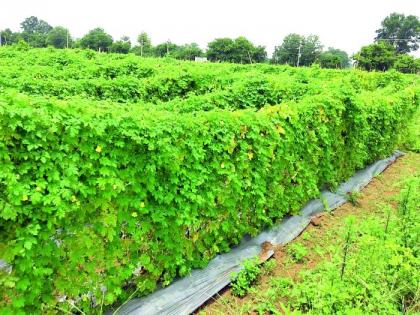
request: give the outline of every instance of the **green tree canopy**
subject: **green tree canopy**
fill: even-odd
[[[13,32],[8,28],[7,28],[0,32],[1,41],[2,45],[11,45],[19,42],[20,39],[22,39],[22,37],[20,33],[17,33]]]
[[[249,40],[244,37],[238,37],[234,42],[234,47],[233,52],[232,61],[238,63],[252,63],[252,57],[254,46]]]
[[[357,63],[357,66],[362,69],[370,71],[373,70],[385,71],[389,69],[393,66],[396,56],[396,49],[390,44],[386,42],[381,41],[381,42],[376,43],[362,47],[360,52],[354,55],[353,58]]]
[[[34,47],[46,47],[47,43],[47,37],[48,33],[52,30],[52,26],[45,21],[40,19],[34,16],[30,16],[32,17],[27,18],[21,23],[21,27],[23,31],[22,34],[22,38],[29,44]]]
[[[133,50],[134,53],[141,56],[148,56],[152,55],[153,51],[153,46],[152,48],[151,40],[147,33],[143,32],[139,34],[137,38],[138,46],[134,47]]]
[[[169,41],[159,44],[153,48],[154,56],[158,57],[162,57],[169,56],[175,57],[176,52],[178,49],[178,45],[175,44],[168,40]]]
[[[267,54],[264,46],[256,46],[250,41],[244,37],[239,37],[234,40],[229,38],[220,38],[216,39],[208,44],[207,55],[208,59],[212,61],[243,63],[263,62],[266,58]]]
[[[196,56],[197,57],[200,57],[204,55],[203,50],[199,47],[197,43],[193,43],[189,44],[185,44],[177,47],[177,48],[174,53],[174,57],[178,59],[187,60],[194,60]]]
[[[259,45],[254,48],[252,57],[253,61],[254,62],[258,62],[258,63],[267,61],[267,52],[265,46],[261,46]]]
[[[266,60],[267,54],[265,50],[265,47],[261,46],[256,46],[250,41],[246,37],[241,36],[234,40],[234,54],[233,61],[239,63],[245,63],[262,62]]]
[[[418,73],[420,70],[420,60],[418,57],[417,59],[407,54],[398,54],[393,65],[393,68],[400,72],[405,73]]]
[[[231,61],[232,57],[234,53],[234,40],[229,38],[218,38],[209,43],[208,44],[207,54],[207,58],[212,61],[217,61],[226,62]]]
[[[321,67],[324,68],[344,68],[348,67],[350,63],[348,55],[345,51],[342,50],[329,47],[327,51],[323,52],[319,57],[319,62]]]
[[[80,40],[80,44],[82,48],[88,48],[99,51],[108,51],[111,46],[113,42],[112,36],[108,34],[101,28],[96,28],[92,30],[87,34]]]
[[[116,53],[120,53],[125,54],[129,53],[131,48],[131,44],[130,40],[128,36],[122,36],[121,39],[113,43],[110,47],[110,52]]]
[[[303,44],[301,50],[301,52],[300,65],[309,66],[313,64],[319,57],[322,51],[323,46],[322,45],[319,39],[319,36],[315,35],[310,35],[306,37],[304,37]]]
[[[418,44],[420,39],[420,22],[418,17],[412,15],[406,16],[403,14],[396,13],[392,13],[382,21],[381,28],[376,31],[377,35],[375,39],[377,41],[386,41],[393,45],[398,53],[406,53],[417,50],[419,46]]]
[[[68,29],[65,28],[60,26],[56,26],[58,27],[55,27],[48,33],[46,41],[48,46],[49,45],[53,46],[56,48],[62,48],[71,47],[72,40],[70,35]]]
[[[300,65],[304,66],[308,66],[312,64],[317,60],[320,55],[322,51],[322,45],[319,40],[319,37],[315,35],[311,35],[307,37],[297,34],[293,33],[286,36],[283,40],[283,42],[280,46],[276,46],[273,56],[273,62],[283,64],[288,64],[294,66]]]
[[[294,33],[287,35],[283,40],[283,42],[280,46],[276,46],[273,55],[273,61],[276,63],[293,65],[293,66],[297,65],[298,58],[299,52],[299,47],[302,47],[304,40],[304,36]]]
[[[327,68],[334,69],[341,68],[341,61],[340,57],[332,53],[327,51],[322,53],[319,58],[319,63],[322,68]]]
[[[28,34],[32,34],[37,33],[46,34],[53,28],[46,21],[39,19],[34,16],[30,16],[32,17],[26,18],[21,24],[22,31]]]

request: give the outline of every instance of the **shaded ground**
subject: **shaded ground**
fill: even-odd
[[[311,225],[296,239],[288,245],[275,248],[275,266],[265,270],[262,278],[249,294],[243,298],[234,297],[231,293],[229,287],[212,298],[209,302],[195,313],[200,315],[219,314],[258,314],[255,310],[257,305],[264,303],[264,295],[272,289],[272,280],[279,277],[286,277],[299,280],[299,272],[303,269],[310,269],[329,257],[329,247],[333,248],[337,238],[337,233],[345,223],[347,217],[354,216],[359,220],[371,216],[384,216],[381,205],[388,204],[395,208],[397,204],[396,199],[401,189],[402,184],[406,178],[420,170],[420,153],[409,153],[399,159],[381,174],[375,178],[361,193],[357,199],[357,204],[346,203],[331,214],[325,213],[313,220]],[[302,245],[309,251],[302,263],[297,263],[292,260],[287,249],[294,244]],[[287,301],[279,301],[278,309],[282,309],[279,303]]]

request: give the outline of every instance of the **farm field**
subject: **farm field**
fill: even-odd
[[[0,271],[0,311],[6,314],[100,313],[109,306],[120,304],[132,295],[142,296],[155,290],[159,284],[168,285],[178,276],[185,276],[194,268],[204,267],[218,253],[227,252],[247,234],[254,235],[289,214],[295,214],[308,200],[319,197],[320,188],[327,187],[331,189],[367,164],[390,155],[396,148],[415,148],[418,143],[414,132],[407,137],[409,125],[416,129],[413,118],[419,107],[420,91],[419,77],[392,71],[381,73],[352,70],[325,70],[318,67],[298,68],[261,64],[243,65],[187,62],[168,59],[141,58],[131,55],[103,54],[85,50],[21,49],[17,47],[0,47],[0,252],[0,256],[13,267],[11,272]],[[418,153],[403,159],[418,161]]]

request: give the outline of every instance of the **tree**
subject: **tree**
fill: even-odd
[[[412,15],[406,16],[404,14],[392,13],[382,21],[381,28],[376,31],[377,35],[375,39],[376,42],[382,41],[386,41],[393,45],[398,53],[408,53],[417,50],[419,46],[418,44],[420,39],[420,22],[418,17]]]
[[[293,33],[288,35],[283,39],[283,43],[279,46],[276,46],[273,55],[273,62],[281,64],[297,65],[299,53],[299,51],[303,45],[304,37],[298,34]]]
[[[310,35],[305,38],[304,36],[303,44],[301,50],[301,57],[299,61],[299,65],[308,66],[312,65],[319,57],[321,54],[323,46],[322,45],[317,35]]]
[[[23,31],[22,34],[23,39],[29,44],[34,47],[46,47],[47,43],[47,37],[48,33],[52,30],[52,26],[51,26],[46,22],[34,16],[30,16],[32,17],[27,18],[21,23],[21,27]]]
[[[238,63],[252,63],[252,56],[254,47],[252,43],[244,37],[238,37],[238,38],[234,40],[232,59],[231,61]]]
[[[319,63],[322,68],[327,68],[334,69],[341,68],[341,62],[340,57],[327,51],[322,53],[319,58]]]
[[[178,45],[177,45],[173,43],[168,40],[169,41],[156,45],[158,46],[154,47],[153,52],[154,56],[159,57],[172,56],[173,58],[175,54],[178,49]]]
[[[362,69],[370,71],[373,70],[385,71],[389,69],[393,66],[396,57],[396,49],[390,44],[386,42],[381,41],[381,42],[376,43],[362,47],[360,52],[353,56],[353,59],[357,62],[357,66]]]
[[[322,50],[322,46],[319,40],[319,37],[315,35],[311,35],[307,37],[297,34],[293,33],[286,36],[283,40],[283,42],[280,46],[276,46],[273,56],[273,62],[283,64],[288,64],[294,66],[308,66],[315,62],[321,54]]]
[[[235,45],[234,40],[233,40],[229,38],[218,38],[209,43],[208,44],[207,53],[207,57],[210,61],[214,61],[227,62],[232,60],[232,57],[234,53]]]
[[[393,65],[393,68],[400,72],[405,73],[418,73],[420,70],[420,59],[415,59],[414,57],[407,54],[398,54]]]
[[[123,36],[121,39],[113,43],[110,48],[110,51],[116,53],[120,53],[125,54],[129,53],[129,52],[131,48],[131,43],[128,36]]]
[[[264,46],[256,46],[250,41],[244,37],[239,37],[234,40],[229,38],[220,38],[216,39],[208,44],[207,55],[208,59],[212,61],[244,63],[262,62],[265,61],[267,54]]]
[[[113,42],[112,36],[108,34],[101,28],[96,28],[92,30],[81,39],[80,44],[82,48],[88,48],[99,51],[108,51]]]
[[[47,34],[52,28],[46,21],[39,19],[34,16],[30,16],[32,17],[27,18],[21,23],[21,27],[25,33],[30,34],[39,33],[43,34]]]
[[[22,39],[22,37],[20,33],[17,33],[13,32],[8,28],[6,28],[6,29],[0,32],[1,40],[2,45],[11,45],[19,42],[20,39]]]
[[[267,61],[267,54],[266,50],[264,46],[258,46],[254,48],[253,55],[253,60],[258,63]]]
[[[344,68],[348,67],[350,63],[349,60],[348,54],[344,51],[330,47],[329,46],[328,50],[320,54],[319,61],[321,67],[324,68]]]
[[[265,51],[265,47],[261,46],[256,47],[253,43],[244,37],[240,36],[234,40],[234,53],[233,51],[232,61],[238,63],[246,63],[261,62],[265,60],[267,55]]]
[[[147,56],[151,55],[153,46],[152,48],[151,40],[147,33],[143,32],[139,34],[137,38],[138,46],[138,53],[134,52],[137,54],[141,56]]]
[[[197,43],[192,43],[190,44],[185,44],[177,47],[177,48],[174,53],[174,57],[178,59],[187,60],[194,60],[196,56],[197,57],[200,57],[204,55],[203,51],[202,50],[198,45]]]
[[[46,41],[48,46],[49,45],[53,46],[56,48],[67,48],[71,46],[72,40],[70,35],[68,29],[65,28],[60,26],[56,26],[58,27],[55,27],[48,33]]]

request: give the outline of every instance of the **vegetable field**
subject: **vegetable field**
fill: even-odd
[[[367,164],[391,154],[403,140],[404,132],[419,104],[420,92],[419,77],[390,71],[385,73],[264,65],[245,65],[198,63],[98,53],[79,50],[27,49],[8,47],[0,50],[0,256],[12,266],[12,271],[0,271],[0,310],[6,314],[25,314],[74,312],[99,313],[109,305],[123,302],[132,294],[143,295],[155,290],[158,284],[167,285],[177,276],[185,276],[194,268],[202,267],[217,254],[227,251],[247,234],[254,235],[288,214],[295,214],[310,198],[318,197],[321,187],[334,187]]]

